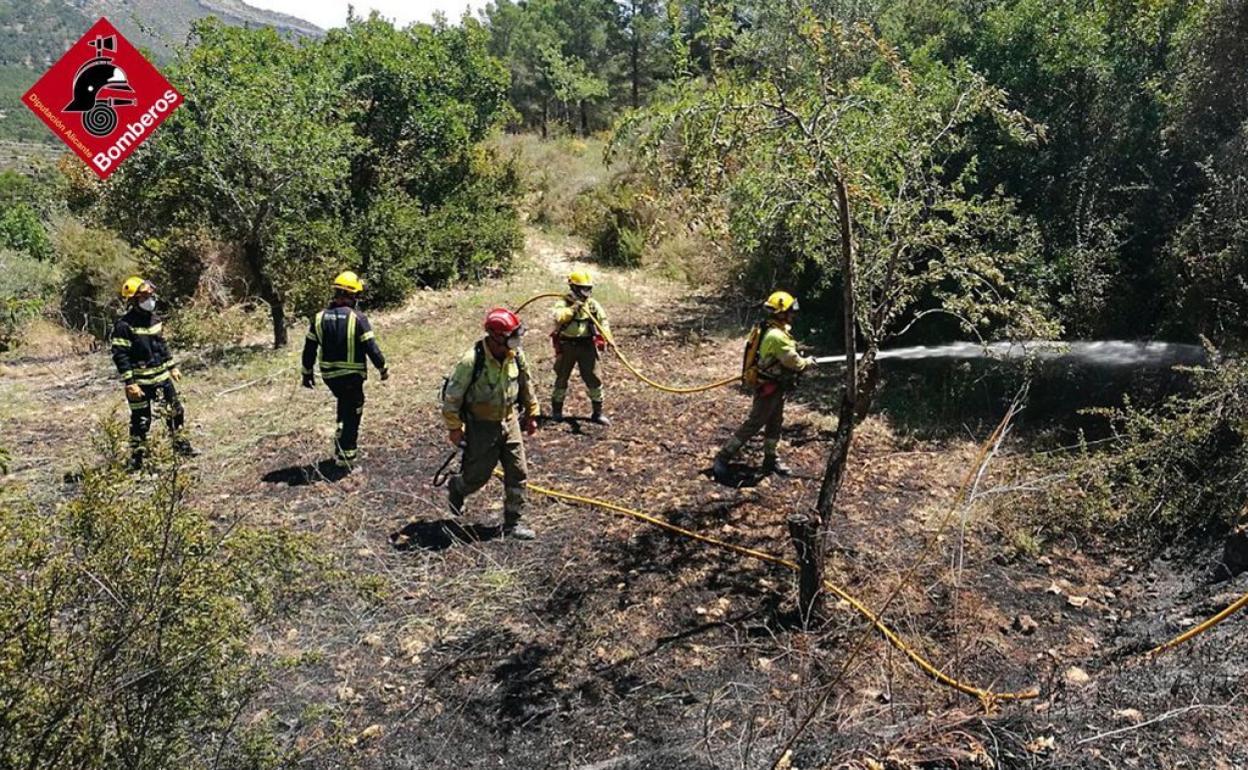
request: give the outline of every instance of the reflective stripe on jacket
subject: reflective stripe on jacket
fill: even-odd
[[[322,378],[327,380],[351,374],[357,374],[367,379],[366,356],[379,371],[386,368],[385,359],[376,341],[374,333],[366,316],[354,308],[344,305],[332,305],[313,316],[306,336],[302,359],[302,370],[304,374],[311,374],[314,363],[319,365]]]
[[[583,301],[581,308],[574,314],[572,307],[578,301],[575,296],[568,294],[556,306],[554,312],[554,319],[561,337],[570,339],[592,337],[596,334],[596,329],[590,319],[591,313],[605,331],[609,333],[609,326],[606,312],[597,301],[591,298]]]
[[[163,337],[163,323],[155,315],[135,306],[115,322],[110,337],[111,355],[121,377],[126,384],[155,385],[170,379],[169,372],[175,365],[169,349]]]
[[[461,357],[445,384],[441,408],[444,421],[448,429],[453,430],[463,427],[461,410],[473,419],[488,422],[502,422],[514,416],[518,405],[524,417],[537,417],[541,412],[532,387],[527,361],[522,351],[510,351],[502,362],[486,352],[478,377],[473,382],[473,371],[476,360],[475,346]]]

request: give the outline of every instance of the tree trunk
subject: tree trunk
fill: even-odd
[[[837,195],[841,237],[841,262],[843,289],[844,348],[846,359],[844,374],[844,390],[839,413],[837,430],[828,458],[816,508],[821,524],[826,524],[830,519],[843,479],[859,410],[858,368],[856,338],[855,284],[851,221],[847,192],[841,176],[838,172],[834,180]]]
[[[583,137],[589,137],[589,126],[588,119],[587,100],[581,99],[579,105],[581,132]]]
[[[803,630],[808,630],[825,617],[821,578],[822,572],[822,550],[819,546],[819,524],[818,517],[802,513],[791,515],[788,519],[788,527],[797,555],[797,562],[799,566],[799,614]]]
[[[541,128],[541,136],[543,140],[548,138],[549,101],[547,98],[543,98],[542,103]]]
[[[630,18],[632,29],[630,56],[631,96],[631,104],[634,109],[639,108],[639,86],[640,74],[639,70],[640,48],[640,38],[638,26],[638,0],[633,0],[631,7],[631,14]]]
[[[799,515],[790,518],[789,527],[796,549],[799,568],[799,607],[805,627],[821,612],[819,594],[822,584],[823,555],[827,549],[828,527],[835,501],[843,481],[853,437],[858,409],[858,367],[856,343],[855,285],[851,222],[847,192],[842,178],[838,172],[834,180],[838,200],[844,311],[844,341],[846,360],[844,375],[844,391],[839,411],[838,427],[827,461],[814,517]]]
[[[284,302],[275,296],[268,301],[271,308],[271,314],[274,336],[274,349],[285,347],[288,343],[288,338]]]
[[[243,247],[244,258],[256,279],[260,297],[270,308],[273,332],[274,348],[281,348],[288,344],[284,298],[279,295],[263,270],[263,249],[257,240],[248,240]]]

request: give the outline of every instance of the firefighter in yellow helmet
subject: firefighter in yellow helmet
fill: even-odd
[[[555,329],[552,335],[556,353],[554,387],[552,391],[552,420],[561,421],[570,378],[574,369],[578,368],[592,405],[591,421],[605,426],[610,424],[610,420],[603,412],[604,389],[602,380],[601,353],[605,348],[605,340],[598,327],[609,334],[609,327],[606,312],[598,302],[590,296],[594,287],[588,271],[578,270],[571,273],[568,278],[569,291],[556,306],[554,312]]]
[[[334,463],[343,471],[350,471],[358,461],[357,439],[365,400],[363,385],[368,376],[366,358],[372,362],[382,381],[389,379],[389,371],[368,319],[356,306],[365,286],[353,271],[343,271],[333,281],[333,299],[327,308],[317,313],[311,320],[302,355],[302,385],[307,388],[314,388],[313,365],[318,363],[322,378],[337,400],[337,427],[333,451]]]
[[[722,482],[731,475],[728,463],[754,435],[764,430],[764,455],[763,472],[787,476],[791,471],[778,456],[777,451],[783,423],[783,411],[787,392],[794,386],[798,375],[814,362],[797,352],[795,339],[791,336],[791,322],[799,306],[792,294],[776,290],[764,303],[768,316],[753,333],[745,362],[746,382],[754,388],[752,407],[744,422],[716,456],[713,468],[714,477]]]
[[[174,450],[185,457],[196,454],[183,432],[184,410],[178,396],[175,384],[180,381],[181,375],[163,335],[163,322],[155,312],[157,301],[155,285],[139,276],[131,276],[123,284],[119,292],[128,305],[126,313],[114,323],[110,337],[111,355],[125,386],[125,394],[130,410],[131,470],[138,470],[143,466],[146,439],[151,425],[153,400],[164,401],[165,419],[172,438]]]

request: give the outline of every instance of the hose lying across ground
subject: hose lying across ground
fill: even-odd
[[[921,670],[941,684],[977,698],[987,704],[999,701],[1034,699],[1040,694],[1037,689],[1014,692],[997,692],[980,688],[957,679],[943,672],[911,646],[863,603],[838,585],[825,579],[824,588],[847,603],[853,610],[864,617],[896,648],[903,653]],[[614,512],[722,550],[784,567],[793,571],[798,571],[798,565],[793,561],[762,551],[738,545],[680,527],[645,513],[604,500],[582,496],[528,483],[527,488],[534,493],[550,498],[594,507]]]
[[[1226,608],[1198,625],[1157,646],[1148,652],[1146,656],[1150,657],[1160,654],[1176,647],[1211,629],[1244,608],[1248,603],[1248,593],[1246,593]]]

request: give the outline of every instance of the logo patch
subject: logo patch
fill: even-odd
[[[182,102],[182,95],[103,17],[44,74],[23,97],[23,101],[60,139],[86,162],[101,179],[106,179]]]

